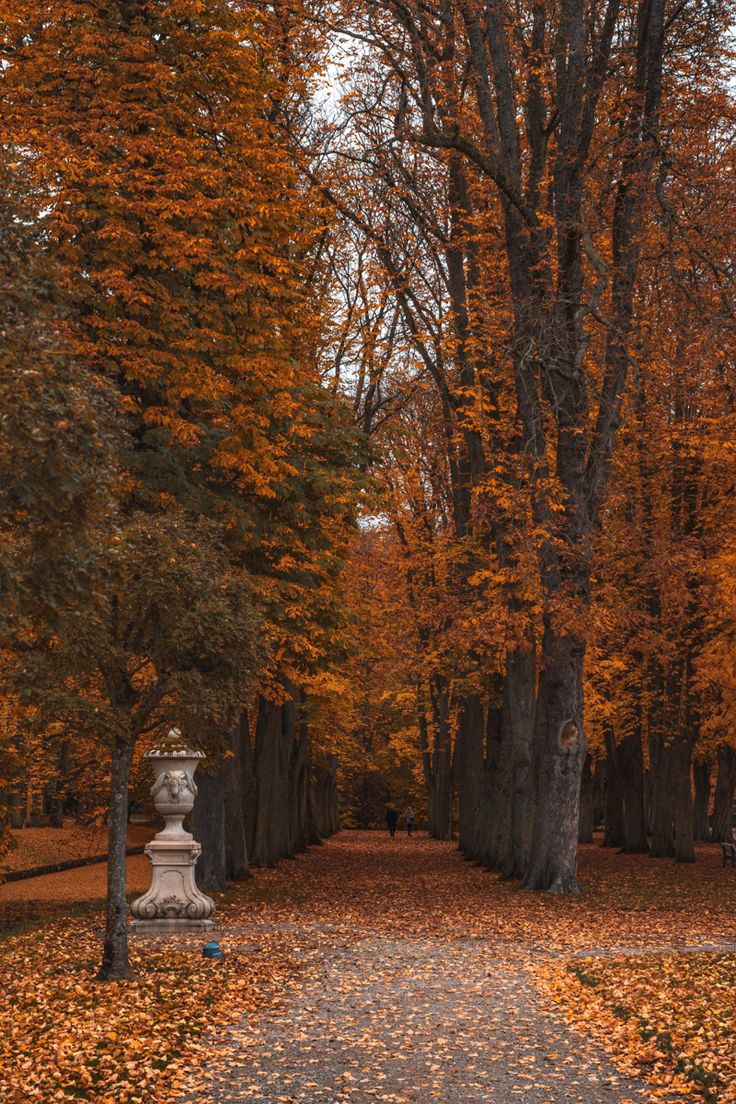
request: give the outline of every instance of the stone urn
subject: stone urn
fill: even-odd
[[[192,810],[197,793],[194,774],[199,761],[205,758],[204,754],[187,747],[177,729],[171,729],[166,740],[153,747],[145,757],[151,764],[154,776],[151,792],[157,812],[164,818],[165,826],[144,849],[152,864],[152,882],[148,891],[131,904],[133,918],[129,926],[132,933],[165,934],[172,932],[204,932],[213,929],[214,902],[197,888],[194,875],[195,865],[202,848],[183,827],[183,819]]]
[[[166,827],[156,835],[155,839],[159,840],[166,839],[189,840],[193,839],[192,835],[183,829],[183,818],[192,811],[197,793],[197,788],[193,777],[199,761],[205,757],[203,753],[184,748],[179,751],[165,751],[157,746],[144,757],[150,762],[154,776],[154,783],[150,791],[157,811],[164,819]]]

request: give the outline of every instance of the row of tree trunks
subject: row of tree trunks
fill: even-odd
[[[615,434],[628,361],[626,345],[632,321],[633,295],[639,258],[638,243],[647,180],[655,158],[654,135],[661,83],[662,3],[658,0],[643,11],[636,41],[642,97],[630,121],[638,139],[623,169],[613,216],[614,263],[612,305],[615,318],[606,350],[606,385],[594,437],[588,440],[588,391],[579,371],[587,346],[580,307],[583,290],[582,241],[579,228],[584,188],[578,166],[586,163],[593,127],[580,124],[585,50],[580,45],[586,35],[581,11],[565,20],[559,32],[561,43],[569,33],[572,74],[560,69],[555,113],[560,119],[554,183],[560,295],[550,294],[539,274],[546,243],[520,203],[512,200],[506,186],[524,179],[512,58],[514,45],[497,4],[486,8],[485,38],[473,16],[466,16],[468,56],[480,91],[478,109],[493,149],[491,159],[505,181],[501,196],[514,330],[512,365],[522,431],[521,448],[543,483],[552,471],[564,493],[565,509],[556,513],[538,486],[532,485],[531,521],[554,537],[539,548],[540,580],[545,610],[537,680],[535,663],[518,680],[507,656],[502,727],[484,733],[483,708],[493,713],[499,702],[469,695],[459,706],[456,760],[460,815],[460,847],[468,857],[521,879],[527,888],[576,893],[581,779],[587,749],[583,724],[583,668],[585,644],[553,611],[564,593],[588,608],[591,594],[589,536],[595,529]],[[509,540],[519,521],[496,511],[492,537],[499,563],[505,562]],[[433,95],[434,58],[427,57],[418,78],[428,104],[445,98]],[[554,393],[556,428],[553,450],[544,433],[543,398]],[[532,163],[543,166],[547,142],[527,128]],[[465,448],[466,478],[458,464],[459,491],[465,491],[477,473],[470,446]],[[496,761],[493,746],[498,739],[513,763],[510,778],[505,754]],[[427,128],[427,143],[444,131],[445,119]],[[534,16],[543,41],[545,16],[541,8]],[[486,427],[492,444],[496,428],[493,415]],[[527,200],[538,203],[540,193],[534,186]],[[464,273],[472,280],[473,267],[468,256]],[[572,555],[559,556],[559,547],[575,549]],[[466,296],[462,287],[457,304],[464,309]],[[458,334],[461,351],[465,334]]]
[[[617,743],[611,730],[605,735],[603,819],[604,825],[603,846],[618,848],[627,853],[650,852],[654,858],[674,858],[681,863],[695,861],[694,841],[721,842],[732,838],[734,797],[736,793],[736,750],[723,744],[717,749],[715,790],[712,786],[712,764],[706,756],[693,760],[693,735],[685,729],[674,738],[652,737],[649,743],[649,769],[645,771],[640,730],[633,732]],[[587,783],[585,775],[580,810],[592,803],[592,781]],[[580,842],[590,842],[593,834],[590,828]]]
[[[334,755],[315,760],[310,748],[309,729],[302,699],[294,696],[279,704],[260,698],[253,732],[248,713],[244,712],[232,732],[217,768],[198,773],[198,797],[192,816],[192,831],[203,847],[197,867],[197,883],[209,890],[222,889],[228,881],[246,877],[250,866],[272,866],[284,858],[290,858],[338,830],[337,801],[337,762]]]

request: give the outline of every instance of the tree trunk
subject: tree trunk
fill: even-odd
[[[31,826],[35,796],[30,779],[26,781],[25,792],[24,814],[23,818],[22,827],[26,828]]]
[[[624,827],[624,809],[621,772],[613,730],[607,726],[605,734],[606,753],[604,806],[604,826],[603,847],[624,847],[625,838]]]
[[[281,785],[279,755],[281,739],[282,717],[282,707],[262,697],[259,704],[256,726],[255,768],[256,786],[256,818],[252,859],[254,864],[260,866],[273,866],[282,856],[279,845],[282,833],[276,820],[285,816],[286,811],[280,807],[280,795]]]
[[[228,832],[225,807],[225,766],[221,763],[216,769],[207,771],[206,766],[211,768],[215,765],[209,762],[197,775],[197,796],[191,816],[191,830],[194,837],[201,845],[202,849],[196,865],[196,882],[202,890],[215,891],[224,889],[227,879],[226,841]]]
[[[277,842],[276,859],[293,858],[296,850],[296,845],[292,834],[293,814],[292,805],[294,794],[294,777],[293,773],[297,740],[297,706],[293,696],[281,705],[281,723],[279,733],[278,758],[278,797],[276,825],[277,833]]]
[[[538,752],[537,807],[534,826],[530,867],[523,884],[527,888],[566,894],[580,892],[577,874],[580,779],[587,748],[582,725],[584,647],[580,641],[567,635],[559,635],[548,620],[544,632],[536,716],[535,742]]]
[[[432,837],[439,840],[452,840],[452,806],[453,790],[452,761],[449,749],[446,745],[437,749],[434,756],[433,773],[433,786],[430,794],[429,811],[429,832]]]
[[[308,845],[308,792],[311,776],[309,757],[309,729],[302,699],[298,724],[298,737],[293,745],[290,772],[290,842],[294,853],[304,852]]]
[[[695,792],[693,811],[693,832],[695,840],[701,842],[707,842],[710,838],[710,827],[709,818],[711,785],[710,764],[707,759],[699,759],[694,762],[693,768]]]
[[[243,756],[248,749],[244,749],[244,742],[248,740],[247,728],[243,733],[242,717],[237,723],[233,724],[229,750],[232,753],[223,760],[225,827],[225,864],[227,880],[237,880],[247,877],[249,872],[249,857],[247,843]]]
[[[321,844],[319,800],[319,784],[318,780],[319,766],[311,761],[310,766],[310,779],[308,791],[308,816],[307,833],[309,845]]]
[[[513,767],[509,737],[505,731],[503,683],[500,679],[494,681],[485,713],[484,770],[486,794],[485,800],[487,807],[485,814],[487,821],[483,846],[483,863],[492,870],[501,869],[510,842],[512,803]]]
[[[250,718],[248,713],[245,709],[241,712],[240,721],[240,750],[242,781],[244,826],[246,841],[246,854],[250,863],[254,848],[257,805],[257,789],[255,773],[254,751],[251,733]]]
[[[604,816],[605,786],[605,764],[603,758],[599,757],[595,761],[593,773],[593,819],[594,833],[598,826],[603,826]]]
[[[714,805],[712,831],[712,841],[717,842],[731,842],[733,837],[733,813],[734,797],[736,790],[736,749],[726,745],[719,745],[717,755],[717,777],[714,798]]]
[[[328,755],[328,779],[327,796],[328,818],[328,835],[333,835],[339,831],[338,799],[337,780],[338,759],[336,755]]]
[[[581,782],[580,803],[580,820],[578,838],[580,844],[592,844],[594,839],[594,815],[593,810],[594,802],[592,762],[589,753],[584,763]]]
[[[316,829],[318,838],[328,837],[338,831],[337,790],[337,758],[333,755],[325,755],[313,768],[313,781],[314,802],[316,813]]]
[[[446,682],[441,676],[434,675],[430,692],[433,721],[433,735],[431,739],[427,719],[425,701],[420,687],[418,691],[419,710],[418,715],[419,737],[423,763],[423,768],[428,797],[428,824],[429,834],[436,839],[448,840],[452,839],[452,815],[453,781],[449,700]]]
[[[617,749],[617,761],[622,794],[623,834],[623,849],[625,853],[647,853],[648,849],[643,758],[641,732],[638,728],[624,737]]]
[[[536,655],[533,647],[522,647],[510,651],[506,658],[504,693],[504,728],[508,735],[512,768],[512,786],[509,822],[510,834],[507,845],[501,855],[501,868],[504,877],[521,878],[527,872],[530,860],[535,808],[535,787],[533,753],[534,739],[536,677]],[[499,815],[505,815],[502,808]]]
[[[672,778],[672,796],[674,843],[674,853],[678,863],[687,863],[695,861],[693,830],[693,807],[691,777],[692,741],[685,735],[680,735],[673,745],[671,762]]]
[[[460,704],[458,718],[458,732],[455,761],[459,803],[459,848],[468,858],[480,861],[483,850],[485,760],[484,755],[484,724],[481,700],[476,693],[464,698]]]
[[[111,781],[108,842],[108,861],[106,919],[102,962],[98,976],[98,980],[118,980],[132,977],[128,956],[126,883],[126,858],[128,807],[128,792],[132,755],[134,743],[132,739],[116,741],[112,748],[111,765]]]
[[[672,772],[671,768],[672,752],[671,746],[665,744],[661,738],[653,738],[651,746],[650,756],[651,768],[651,810],[652,830],[651,857],[673,857],[674,851],[672,784]]]

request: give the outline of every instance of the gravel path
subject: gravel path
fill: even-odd
[[[545,1009],[520,956],[480,939],[451,941],[365,937],[346,945],[338,937],[332,946],[324,931],[314,931],[315,942],[308,948],[309,925],[305,925],[304,969],[290,994],[267,1020],[253,1025],[243,1022],[230,1033],[221,1069],[215,1060],[209,1087],[182,1099],[181,1104],[318,1104],[358,1104],[419,1102],[445,1104],[506,1104],[517,1100],[530,1104],[622,1104],[626,1101],[653,1101],[652,1090],[642,1082],[619,1076],[602,1053]]]
[[[176,1104],[512,1104],[651,1104],[684,1099],[615,1069],[593,1037],[577,1029],[536,983],[539,965],[587,956],[730,949],[734,946],[733,882],[725,880],[716,849],[703,850],[696,869],[634,856],[614,856],[597,848],[580,849],[585,894],[579,900],[523,892],[463,859],[453,846],[422,838],[390,840],[376,833],[343,833],[325,846],[275,870],[259,871],[253,883],[238,890],[221,914],[224,952],[239,955],[245,969],[260,952],[264,932],[278,932],[287,940],[295,963],[289,990],[270,994],[258,1014],[218,1026],[204,1045],[204,1068],[192,1069],[193,1089]]]

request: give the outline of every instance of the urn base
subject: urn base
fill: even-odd
[[[173,840],[157,837],[146,846],[145,851],[152,864],[152,882],[148,892],[132,902],[131,909],[134,919],[131,924],[154,925],[157,931],[210,930],[191,926],[210,922],[214,909],[214,902],[197,887],[194,876],[195,865],[201,850],[200,844],[190,839]],[[142,930],[139,926],[130,930]]]
[[[133,920],[128,922],[128,931],[130,935],[166,936],[173,934],[200,934],[212,932],[216,927],[215,921],[207,919],[197,920],[189,920],[181,918],[159,918],[150,920]]]

